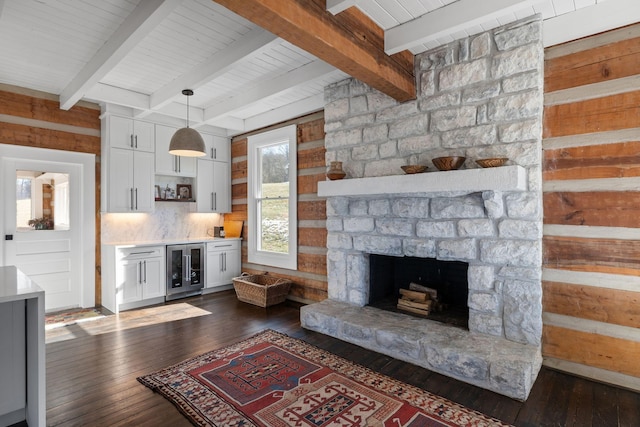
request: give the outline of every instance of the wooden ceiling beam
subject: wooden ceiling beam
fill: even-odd
[[[237,14],[312,54],[337,68],[401,102],[417,98],[412,55],[406,53],[390,56],[385,53],[382,30],[363,14],[353,8],[334,16],[326,10],[325,0],[212,0]]]

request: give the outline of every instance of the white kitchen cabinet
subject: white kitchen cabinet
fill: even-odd
[[[154,188],[154,157],[153,153],[111,147],[108,151],[107,192],[107,212],[153,212]]]
[[[170,142],[172,137],[178,129],[174,127],[156,124],[155,127],[155,173],[161,175],[191,177],[195,177],[197,169],[195,157],[176,156],[168,153]]]
[[[134,120],[134,119],[116,116],[110,116],[105,120],[108,120],[108,127],[109,131],[108,135],[109,145],[112,147],[124,148],[149,152],[155,152],[154,137],[154,124],[152,123]]]
[[[103,269],[102,306],[115,313],[124,310],[163,302],[166,293],[165,274],[165,246],[115,246],[103,245]]]
[[[225,162],[229,163],[231,161],[230,150],[230,144],[229,139],[213,135],[205,134],[201,134],[205,143],[206,155],[203,159],[213,160],[218,161]]]
[[[231,194],[230,171],[229,163],[198,159],[198,173],[196,181],[196,208],[199,213],[225,213],[231,211]]]
[[[222,239],[207,243],[206,279],[205,291],[232,284],[232,279],[241,274],[241,260],[240,239]]]

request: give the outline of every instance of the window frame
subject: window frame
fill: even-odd
[[[247,195],[248,221],[249,225],[248,242],[248,262],[293,270],[297,270],[297,129],[296,125],[291,125],[258,134],[249,136],[247,143],[248,176],[247,181],[248,188]],[[289,143],[289,168],[288,172],[289,186],[289,219],[288,224],[289,230],[288,253],[279,253],[259,250],[258,225],[258,196],[257,192],[260,188],[261,170],[259,151],[263,148],[282,143]]]

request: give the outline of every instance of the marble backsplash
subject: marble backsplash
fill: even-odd
[[[212,234],[213,227],[223,225],[224,214],[200,213],[191,213],[192,203],[160,202],[155,205],[154,213],[101,213],[101,242],[107,244],[121,242],[139,242],[163,240],[172,240],[202,238],[208,237],[208,231]]]

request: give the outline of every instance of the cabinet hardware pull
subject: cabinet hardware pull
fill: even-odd
[[[216,245],[213,247],[218,248],[227,247],[231,247],[234,245],[230,244],[225,244],[227,245]]]
[[[130,210],[132,210],[134,209],[133,196],[133,188],[131,188],[130,191]]]
[[[224,257],[223,256],[224,264],[224,270],[226,273],[227,269],[226,256],[226,253],[223,253]]]
[[[147,281],[147,269],[146,260],[142,262],[144,262],[144,282],[146,285]]]
[[[128,254],[130,255],[134,255],[151,254],[155,252],[156,251],[146,251],[142,252],[132,252]]]
[[[138,210],[138,190],[139,189],[135,188],[135,210]]]
[[[135,148],[138,148],[138,139],[136,134],[135,137]]]
[[[130,136],[130,147],[133,148],[134,146],[134,136],[132,133]]]
[[[214,208],[214,194],[212,191],[211,196],[211,209],[213,212]]]
[[[139,261],[138,264],[138,283],[142,284],[142,262]]]
[[[217,192],[212,193],[214,194],[214,210],[217,210]]]
[[[220,259],[220,272],[223,272],[224,271],[223,266],[224,265],[223,262],[223,253],[220,253],[219,257]]]
[[[214,159],[217,159],[217,150],[216,148],[212,149],[214,150]]]
[[[215,159],[214,150],[214,148],[211,148],[211,158],[214,159]]]

